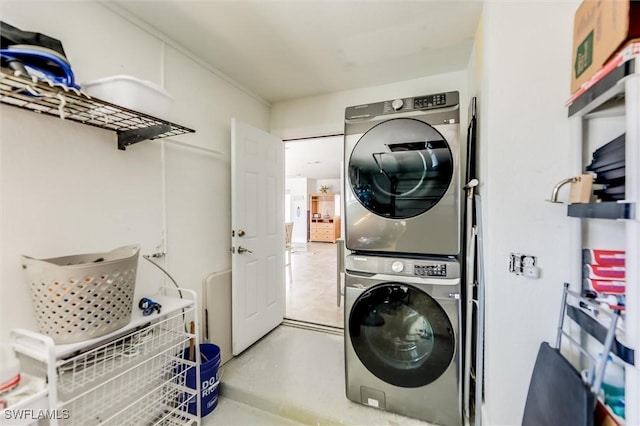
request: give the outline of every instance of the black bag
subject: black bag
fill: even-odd
[[[66,55],[64,51],[62,43],[56,39],[43,34],[21,30],[2,21],[0,21],[0,48],[6,49],[13,45],[19,45],[38,46],[53,50],[61,55],[66,59]]]

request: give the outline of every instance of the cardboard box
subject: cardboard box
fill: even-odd
[[[607,60],[627,44],[629,40],[640,37],[640,2],[627,0],[584,0],[576,12],[574,22],[573,52],[572,59],[571,82],[571,93],[574,93],[605,64]]]
[[[583,174],[576,177],[576,181],[572,182],[570,187],[569,204],[578,203],[589,203],[591,199],[593,182],[593,175],[589,174]]]

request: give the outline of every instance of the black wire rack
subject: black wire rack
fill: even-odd
[[[117,133],[118,143],[118,149],[125,150],[127,146],[146,140],[170,137],[195,132],[195,130],[89,96],[81,91],[22,75],[16,74],[11,70],[3,68],[0,71],[0,102],[9,105],[39,113],[58,117],[83,124],[110,130]]]

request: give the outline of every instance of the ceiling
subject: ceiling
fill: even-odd
[[[343,156],[343,136],[331,136],[329,137],[323,137],[289,141],[285,142],[285,178],[296,178],[305,177],[311,179],[340,179],[340,173],[341,163]]]
[[[189,50],[199,58],[269,103],[321,94],[398,82],[466,68],[482,7],[481,0],[201,0],[110,0],[113,3]]]
[[[165,0],[107,0],[112,4],[157,30],[268,104],[287,100],[414,79],[437,74],[466,69],[482,8],[482,0]],[[287,143],[286,158],[286,177],[302,176],[315,179],[339,179],[342,156],[342,138],[330,140],[316,139]]]

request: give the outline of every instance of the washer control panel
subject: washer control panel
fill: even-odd
[[[414,276],[440,277],[447,277],[447,264],[432,264],[430,265],[414,265]]]
[[[357,272],[373,274],[382,274],[389,275],[425,278],[460,278],[460,263],[453,259],[445,258],[393,258],[377,256],[351,254],[345,257],[345,266],[347,270]]]

